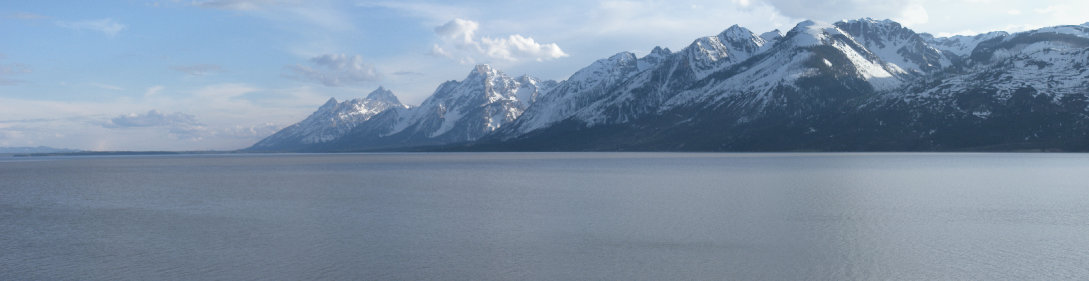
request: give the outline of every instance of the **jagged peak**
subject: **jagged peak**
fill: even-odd
[[[890,19],[877,20],[870,17],[865,17],[865,18],[846,20],[839,21],[842,23],[852,24],[857,23],[869,24],[886,25],[901,26],[901,24],[897,22]]]
[[[319,106],[319,110],[322,110],[334,107],[339,103],[338,100],[335,99],[335,97],[330,97],[320,108]]]
[[[671,50],[667,48],[664,48],[660,46],[655,46],[648,55],[656,55],[663,56],[672,54]]]
[[[900,37],[917,35],[917,33],[895,21],[887,19],[883,20],[875,20],[871,18],[864,18],[862,19],[842,21],[833,24],[842,30],[855,35],[866,35],[883,37],[886,36],[896,36]]]
[[[387,89],[380,85],[378,88],[367,95],[366,99],[369,100],[380,101],[395,104],[400,104],[399,99],[395,96],[393,92]]]
[[[477,64],[470,73],[470,77],[479,75],[485,77],[494,76],[500,74],[500,72],[489,64]]]
[[[621,61],[635,59],[636,57],[634,53],[626,51],[625,51],[614,54],[607,59],[609,61]]]
[[[754,36],[754,33],[747,29],[736,24],[731,26],[719,34],[718,37],[723,40],[729,41],[750,40],[750,38]]]
[[[775,41],[782,38],[783,36],[782,32],[778,29],[774,29],[774,30],[768,32],[762,33],[759,37],[763,39],[765,40],[763,41],[770,42]]]

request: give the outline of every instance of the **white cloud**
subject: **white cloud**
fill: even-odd
[[[451,41],[460,44],[473,44],[475,40],[474,38],[474,34],[479,27],[478,23],[473,21],[461,19],[455,19],[435,28],[435,33],[439,35],[442,39]]]
[[[366,82],[371,82],[379,80],[380,76],[374,66],[364,63],[362,56],[358,55],[334,54],[323,55],[309,59],[311,66],[299,64],[286,67],[293,72],[289,77],[317,82],[330,87],[335,87]]]
[[[929,15],[926,9],[922,5],[918,4],[913,4],[907,6],[903,9],[898,17],[894,17],[893,19],[906,26],[915,26],[919,24],[923,24],[929,22]]]
[[[65,21],[55,23],[59,26],[79,31],[85,31],[83,30],[99,32],[112,37],[115,36],[122,31],[127,28],[127,26],[116,21],[111,18],[104,18],[106,19],[69,22]]]
[[[482,37],[481,42],[487,55],[493,58],[498,58],[510,61],[517,61],[523,59],[534,59],[538,61],[569,56],[555,43],[543,44],[537,43],[534,39],[515,34],[505,38],[496,38]]]
[[[482,61],[498,60],[512,62],[527,60],[542,61],[570,56],[555,43],[541,44],[532,38],[517,34],[495,38],[487,36],[476,36],[481,24],[474,21],[462,19],[454,19],[433,29],[442,43],[433,46],[431,53],[457,60],[462,63],[470,64]]]

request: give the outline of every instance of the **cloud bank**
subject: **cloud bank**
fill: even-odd
[[[167,128],[170,135],[180,139],[199,139],[203,138],[202,131],[206,130],[203,124],[199,123],[193,115],[177,112],[170,114],[163,114],[156,110],[151,110],[143,114],[132,113],[115,117],[110,120],[102,126],[110,129],[121,128],[159,127]]]

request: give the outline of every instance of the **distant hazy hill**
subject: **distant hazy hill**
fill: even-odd
[[[0,154],[13,154],[36,153],[63,153],[80,152],[80,150],[66,149],[57,148],[42,146],[36,147],[0,147]]]

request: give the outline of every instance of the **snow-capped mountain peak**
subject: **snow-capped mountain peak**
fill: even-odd
[[[384,102],[392,104],[401,104],[399,100],[393,93],[393,92],[381,86],[366,96],[366,100],[370,100]]]
[[[717,37],[723,41],[734,42],[743,42],[749,40],[753,40],[753,32],[748,29],[735,24],[720,33]],[[763,44],[763,39],[757,40],[759,44]]]
[[[724,68],[743,61],[756,54],[762,52],[767,41],[763,38],[754,34],[748,29],[737,25],[733,25],[717,35],[699,38],[695,40],[679,53],[688,61],[690,71],[701,78]]]
[[[661,47],[662,46],[657,46],[652,49],[650,53],[649,53],[643,58],[652,57],[656,57],[663,58],[672,55],[672,51],[670,49]]]
[[[400,103],[392,92],[381,87],[370,93],[366,98],[360,98],[339,102],[335,98],[331,98],[304,120],[287,127],[255,144],[251,149],[256,150],[291,150],[300,145],[311,145],[324,143],[339,139],[347,134],[353,129],[359,126],[373,117],[387,110],[407,107]]]
[[[535,101],[541,97],[543,92],[553,86],[556,82],[545,82],[529,76],[511,77],[485,63],[474,67],[468,76],[463,81],[449,81],[439,86],[433,95],[395,124],[386,135],[405,134],[421,139],[452,141],[469,141],[474,140],[514,120]]]
[[[806,20],[798,24],[787,33],[784,39],[788,39],[790,45],[797,47],[806,47],[824,44],[827,38],[832,35],[842,34],[842,32],[832,24],[810,20]]]
[[[937,48],[930,46],[922,36],[892,20],[875,20],[871,18],[865,18],[856,20],[842,21],[834,24],[841,30],[847,33],[857,42],[865,46],[870,52],[882,60],[886,69],[893,73],[900,74],[919,74],[934,73],[952,64]]]
[[[775,42],[784,37],[783,33],[778,29],[776,29],[771,31],[767,32],[761,34],[760,37],[762,39],[768,44]]]
[[[482,76],[495,76],[499,74],[499,71],[488,64],[480,64],[476,65],[470,73],[469,76],[475,76],[473,75]]]

